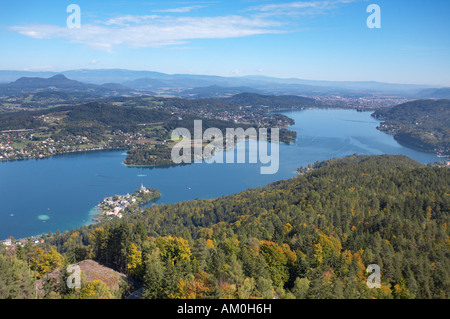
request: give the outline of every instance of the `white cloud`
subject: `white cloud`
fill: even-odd
[[[111,51],[116,47],[123,46],[134,48],[155,47],[179,47],[196,39],[214,39],[237,38],[263,34],[269,34],[290,32],[292,28],[292,20],[285,19],[285,15],[302,14],[314,14],[326,12],[339,6],[348,3],[362,0],[310,0],[285,3],[268,4],[252,7],[238,15],[215,16],[209,17],[142,15],[124,15],[101,21],[95,21],[91,23],[82,23],[81,28],[70,29],[64,26],[45,24],[31,24],[11,26],[10,29],[28,37],[40,39],[62,39],[72,43],[79,43],[98,50]],[[188,12],[203,6],[195,5],[171,9],[159,10],[159,12]]]
[[[95,59],[92,59],[90,63],[91,65],[95,65],[99,63],[99,61]]]
[[[342,5],[362,0],[314,0],[310,1],[299,1],[293,2],[272,4],[268,4],[257,6],[252,7],[247,10],[252,11],[258,12],[266,16],[287,15],[311,15],[322,14],[335,9]]]
[[[237,75],[242,73],[243,71],[239,69],[236,69],[231,71],[232,73]]]
[[[153,12],[168,13],[187,13],[193,11],[191,10],[195,10],[205,7],[201,5],[195,5],[193,6],[188,6],[175,8],[159,10],[152,10]]]
[[[72,43],[80,43],[96,49],[110,51],[116,46],[123,45],[134,48],[171,46],[185,44],[191,40],[198,39],[235,38],[263,34],[283,32],[277,28],[283,24],[278,22],[254,17],[246,17],[235,15],[212,17],[177,17],[147,16],[134,16],[128,15],[101,22],[82,24],[80,28],[71,29],[66,27],[46,24],[34,24],[15,26],[10,27],[10,29],[28,37],[43,39],[53,39],[57,38],[64,39]]]
[[[156,15],[124,15],[126,16],[122,16],[110,19],[109,18],[106,22],[98,21],[99,24],[112,25],[123,26],[127,26],[133,23],[135,24],[142,23],[147,23],[152,20],[158,18],[158,16]]]

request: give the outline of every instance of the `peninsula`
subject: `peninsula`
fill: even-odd
[[[191,131],[194,120],[202,120],[204,130],[213,127],[223,131],[227,128],[269,128],[280,127],[280,141],[289,143],[296,139],[296,133],[285,128],[293,123],[292,119],[283,115],[270,113],[268,109],[258,106],[245,108],[220,101],[201,100],[167,99],[146,96],[137,98],[110,98],[84,104],[57,106],[44,109],[0,113],[0,161],[6,161],[37,158],[46,158],[54,155],[85,151],[116,149],[127,149],[129,154],[124,164],[132,166],[156,166],[173,164],[170,158],[172,144],[170,139],[172,130],[182,127]]]
[[[387,133],[393,135],[398,142],[422,151],[435,153],[441,157],[450,157],[450,100],[446,99],[440,100],[421,100],[413,101],[398,105],[389,109],[377,110],[372,116],[383,121],[378,128],[379,130]]]
[[[122,218],[123,214],[130,213],[134,212],[140,207],[145,205],[160,198],[161,194],[159,190],[144,187],[142,183],[140,189],[137,189],[134,194],[118,195],[113,196],[104,198],[97,207],[100,213],[94,220],[94,222],[99,222],[105,219],[111,220],[115,217]]]

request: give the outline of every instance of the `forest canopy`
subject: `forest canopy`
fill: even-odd
[[[40,267],[39,260],[57,260],[49,265],[57,265],[62,259],[67,263],[76,263],[88,258],[126,274],[142,285],[144,298],[422,298],[448,298],[450,290],[449,232],[448,228],[450,204],[449,188],[450,171],[446,168],[424,166],[404,156],[355,156],[316,163],[309,173],[262,187],[211,200],[196,200],[172,204],[155,205],[133,214],[126,214],[121,220],[112,220],[66,232],[47,235],[39,256],[33,259],[33,251],[22,253],[21,260],[38,260],[28,266],[42,275],[53,268]],[[366,267],[371,264],[378,264],[381,270],[381,288],[369,289],[366,283],[367,278]]]

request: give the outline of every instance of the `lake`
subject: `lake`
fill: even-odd
[[[0,240],[12,236],[18,238],[31,236],[58,230],[63,231],[75,228],[92,222],[93,209],[104,197],[119,194],[132,193],[142,185],[161,190],[162,196],[158,203],[173,203],[197,198],[206,199],[239,192],[248,188],[264,186],[271,182],[296,176],[295,170],[310,163],[353,154],[367,155],[382,154],[403,154],[422,163],[438,162],[438,157],[434,154],[420,152],[401,145],[389,135],[376,130],[379,121],[371,117],[369,112],[357,112],[353,110],[323,109],[312,109],[282,113],[296,120],[295,124],[290,128],[298,132],[297,142],[290,144],[281,144],[279,149],[280,155],[280,166],[278,172],[272,175],[260,175],[260,164],[201,163],[167,168],[128,168],[123,163],[126,157],[125,151],[109,151],[82,153],[58,156],[40,160],[31,160],[0,163]],[[215,156],[224,156],[221,152]]]

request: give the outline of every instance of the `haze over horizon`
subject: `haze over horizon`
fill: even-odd
[[[79,72],[84,72],[88,73],[97,71],[109,73],[111,71],[137,73],[153,73],[165,76],[186,76],[186,80],[190,77],[215,77],[223,79],[243,79],[267,81],[269,83],[274,83],[273,81],[286,84],[293,83],[298,83],[303,80],[305,85],[319,85],[326,84],[330,85],[342,83],[352,84],[353,83],[357,84],[368,83],[394,85],[423,88],[430,87],[436,87],[447,88],[447,86],[418,83],[399,83],[382,81],[368,80],[355,81],[351,80],[343,80],[311,79],[296,77],[280,77],[260,74],[238,75],[225,75],[225,76],[214,74],[180,73],[167,73],[156,70],[147,70],[116,68],[82,68],[84,69],[58,70],[49,69],[47,70],[31,70],[27,69],[23,70],[0,70],[0,73],[11,72],[17,72],[19,75],[5,81],[0,80],[1,84],[11,83],[23,78],[49,79],[57,76],[62,75],[67,79],[87,83],[95,83],[72,75]],[[96,81],[98,84],[115,83],[122,83],[124,80],[109,81],[106,77],[102,80]],[[131,80],[152,78],[153,77],[144,75],[141,77],[134,76]],[[214,86],[221,86],[214,83],[199,87]],[[71,74],[66,76],[69,71]]]
[[[26,0],[0,5],[0,70],[59,71],[83,69],[119,69],[152,71],[170,74],[195,74],[223,76],[228,77],[258,75],[285,79],[292,78],[322,81],[373,81],[391,83],[450,86],[450,42],[447,36],[450,32],[450,23],[446,15],[450,10],[450,2],[443,0],[428,1],[408,0],[390,1],[340,0],[280,1],[167,1],[161,2],[123,1],[74,1],[48,0],[38,2]],[[365,22],[370,14],[365,10],[373,2],[381,7],[381,28],[370,29]],[[67,28],[67,18],[72,14],[66,10],[72,2],[81,8],[81,28]]]

